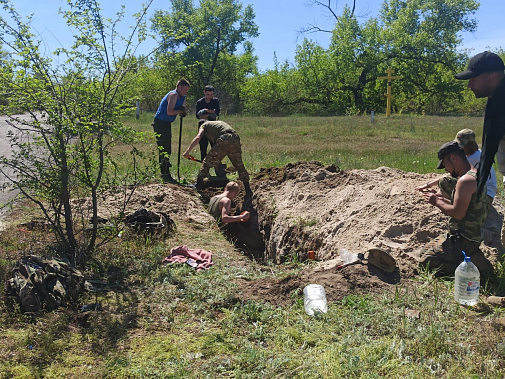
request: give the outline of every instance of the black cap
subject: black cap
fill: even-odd
[[[466,80],[474,78],[484,73],[497,71],[501,71],[505,70],[505,66],[503,61],[498,55],[487,51],[485,51],[474,56],[469,62],[467,70],[462,72],[455,75],[455,78],[461,80]]]
[[[458,151],[463,151],[463,150],[460,146],[457,141],[451,141],[446,143],[441,146],[438,152],[439,164],[438,163],[437,169],[442,169],[444,168],[443,161],[444,157],[449,154]]]

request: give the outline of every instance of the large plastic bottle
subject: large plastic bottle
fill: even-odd
[[[476,266],[472,263],[470,257],[465,256],[464,261],[458,266],[455,272],[454,294],[455,300],[464,305],[469,305],[471,306],[477,304],[479,296],[480,282],[480,274]]]
[[[314,284],[310,284],[305,287],[303,291],[304,295],[304,305],[305,311],[309,316],[313,316],[316,313],[327,313],[327,302],[324,288],[322,285]]]

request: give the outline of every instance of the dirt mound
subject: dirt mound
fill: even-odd
[[[297,162],[282,168],[263,169],[251,181],[254,194],[252,204],[244,204],[241,197],[236,198],[231,214],[239,214],[244,208],[253,212],[249,222],[232,224],[223,229],[230,240],[249,255],[259,260],[265,259],[277,263],[306,261],[308,250],[315,250],[317,262],[311,263],[299,276],[286,278],[281,281],[269,278],[256,281],[238,280],[244,298],[264,299],[275,304],[293,303],[293,292],[309,283],[324,284],[329,300],[335,300],[354,292],[378,292],[393,288],[395,283],[406,280],[416,273],[415,253],[427,242],[447,231],[447,218],[436,208],[428,204],[415,187],[437,177],[437,174],[424,175],[383,167],[372,170],[355,170],[343,171],[334,165],[324,166],[317,162]],[[137,190],[131,195],[125,213],[132,212],[142,207],[158,212],[167,212],[175,221],[183,219],[194,225],[196,230],[206,227],[216,221],[205,211],[205,204],[211,196],[221,192],[223,188],[208,188],[199,196],[193,189],[174,185],[153,184]],[[342,263],[340,252],[343,248],[352,253],[366,253],[371,247],[381,247],[391,253],[397,261],[398,271],[386,273],[372,266],[356,264],[339,270],[335,267]],[[503,252],[500,237],[504,208],[496,199],[485,226],[485,239],[480,248],[493,263]],[[101,216],[106,217],[112,212],[118,213],[124,205],[127,194],[110,194],[102,199]]]
[[[324,167],[316,162],[299,162],[280,169],[275,168],[263,170],[254,180],[255,206],[260,217],[259,227],[265,237],[266,257],[278,263],[295,259],[306,260],[308,250],[315,250],[319,260],[326,261],[338,258],[340,249],[346,249],[354,253],[364,252],[373,247],[381,247],[389,251],[401,262],[433,238],[447,231],[447,218],[436,208],[428,204],[414,187],[434,178],[435,174],[424,175],[383,167],[372,170],[358,170],[342,171],[333,166]],[[491,259],[496,259],[497,248],[501,248],[500,235],[503,207],[496,201],[486,224],[486,244],[482,246]]]
[[[295,288],[301,288],[309,283],[324,284],[329,300],[335,300],[354,292],[375,292],[393,288],[393,284],[409,278],[416,273],[415,253],[427,242],[447,231],[447,218],[436,208],[428,204],[414,187],[438,176],[434,174],[424,175],[383,167],[372,170],[358,170],[342,171],[334,166],[323,166],[317,162],[298,162],[285,167],[264,169],[253,179],[254,205],[259,216],[258,223],[259,233],[263,236],[265,244],[265,257],[277,263],[306,260],[308,250],[315,250],[319,262],[309,267],[297,278],[290,277],[280,282],[265,280],[241,283],[244,298],[263,298],[275,304],[293,302],[288,295]],[[371,247],[383,247],[395,257],[399,270],[389,274],[369,265],[355,265],[337,271],[336,266],[342,263],[339,255],[342,248],[354,253],[366,253]],[[504,208],[496,199],[485,226],[485,240],[480,247],[493,263],[503,251],[500,240]]]
[[[118,191],[111,191],[104,195],[99,200],[99,207],[98,216],[105,218],[115,218],[121,213],[130,214],[142,208],[146,208],[154,212],[162,212],[166,213],[174,220],[184,220],[200,228],[206,227],[215,222],[202,205],[202,202],[194,189],[187,187],[170,184],[152,184],[143,186],[134,190]],[[82,208],[87,210],[91,209],[91,204],[89,199],[85,200],[73,200],[76,204],[80,203]]]

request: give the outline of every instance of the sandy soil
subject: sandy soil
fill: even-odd
[[[433,238],[447,232],[447,218],[436,208],[426,203],[415,187],[437,177],[437,174],[423,175],[382,167],[372,170],[359,170],[341,171],[334,166],[324,167],[316,162],[299,162],[282,168],[263,169],[253,180],[254,204],[259,216],[259,229],[265,240],[265,256],[278,263],[295,259],[306,260],[308,250],[315,250],[318,263],[309,267],[298,277],[287,278],[280,282],[265,280],[241,283],[245,296],[268,300],[273,303],[287,303],[293,288],[301,288],[309,283],[319,283],[325,286],[329,300],[339,299],[351,293],[374,293],[394,289],[394,284],[407,281],[417,274],[416,252]],[[354,265],[337,270],[336,266],[342,263],[340,253],[343,248],[353,253],[366,253],[371,247],[381,247],[391,253],[397,261],[398,270],[390,274],[370,265]],[[485,225],[485,241],[480,245],[487,258],[494,263],[503,252],[500,236],[504,211],[503,205],[495,200]]]
[[[305,261],[309,250],[316,251],[316,262],[311,262],[299,276],[286,278],[280,281],[276,279],[263,279],[256,281],[238,280],[244,299],[262,299],[275,304],[287,304],[293,302],[292,292],[310,283],[324,284],[329,300],[337,300],[350,293],[375,293],[393,289],[396,283],[407,281],[417,274],[415,254],[425,243],[447,231],[447,217],[426,202],[415,187],[436,177],[436,174],[424,175],[383,167],[372,170],[358,170],[342,171],[334,166],[323,167],[319,162],[298,162],[279,168],[264,169],[251,180],[254,195],[252,204],[242,204],[243,199],[238,197],[232,210],[236,215],[244,209],[252,210],[252,217],[248,223],[236,223],[224,231],[232,242],[248,255],[258,260],[264,259],[279,263],[293,261]],[[167,213],[177,222],[183,220],[193,225],[195,230],[207,228],[216,221],[205,211],[205,203],[214,194],[220,193],[221,189],[209,188],[199,194],[190,188],[173,185],[154,184],[135,190],[125,208],[127,193],[110,194],[102,199],[101,217],[110,217],[124,208],[126,215],[142,207]],[[398,269],[391,274],[366,264],[349,266],[337,271],[336,266],[342,263],[340,252],[345,249],[352,253],[366,253],[372,247],[383,247],[396,258]],[[485,227],[485,240],[480,247],[489,259],[495,262],[504,250],[499,240],[504,211],[502,204],[495,200]]]

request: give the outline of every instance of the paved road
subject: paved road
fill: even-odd
[[[13,128],[6,123],[7,117],[5,116],[0,116],[0,155],[11,156],[11,148],[9,140],[7,138],[7,132]],[[3,229],[4,225],[2,221],[5,217],[9,210],[8,208],[2,208],[3,203],[4,204],[18,193],[18,191],[11,191],[7,192],[0,189],[0,230]],[[5,176],[0,172],[0,184],[5,184],[6,180]]]

